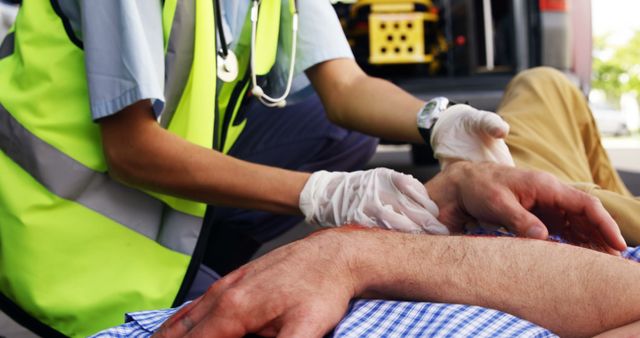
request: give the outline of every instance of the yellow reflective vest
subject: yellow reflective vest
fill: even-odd
[[[85,336],[121,323],[125,312],[171,307],[189,287],[184,275],[193,274],[200,263],[190,258],[197,246],[207,244],[201,234],[207,231],[203,223],[206,206],[200,203],[132,188],[114,180],[108,175],[98,127],[91,119],[82,45],[65,28],[68,24],[56,8],[57,1],[24,1],[12,31],[0,46],[0,304],[17,305],[36,326],[50,327],[55,331],[40,331],[45,334],[61,333],[68,336]],[[166,0],[163,9],[163,23],[166,53],[186,43],[193,49],[192,55],[167,65],[168,98],[175,98],[172,105],[168,103],[160,123],[170,131],[197,145],[228,150],[242,130],[244,122],[231,126],[249,86],[247,70],[250,47],[241,38],[236,52],[240,60],[240,75],[236,81],[217,88],[214,7],[211,0]],[[279,24],[279,16],[260,16],[272,32]],[[270,60],[275,48],[265,48],[264,60]],[[176,41],[177,36],[187,41]]]

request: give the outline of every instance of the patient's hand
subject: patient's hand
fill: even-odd
[[[212,285],[205,294],[181,310],[168,320],[154,336],[158,338],[179,337],[242,337],[249,333],[256,333],[262,336],[295,337],[322,337],[336,325],[347,310],[349,300],[355,296],[357,282],[351,269],[358,242],[353,242],[352,228],[341,228],[337,230],[321,231],[303,240],[292,243],[271,252],[227,275]]]
[[[626,245],[617,225],[604,208],[598,199],[562,183],[550,174],[520,169],[489,163],[473,163],[464,161],[452,164],[426,184],[429,193],[440,209],[439,220],[454,231],[460,231],[465,223],[476,221],[504,226],[517,235],[537,239],[547,239],[549,232],[562,235],[569,242],[614,253],[625,249]]]

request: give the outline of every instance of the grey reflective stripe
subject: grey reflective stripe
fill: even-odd
[[[171,249],[188,255],[192,255],[196,245],[199,236],[203,221],[202,218],[197,217],[180,212],[166,206],[163,216],[163,225],[158,240],[158,242]]]
[[[0,104],[0,149],[18,165],[52,193],[62,198],[73,201],[94,211],[155,241],[159,240],[161,226],[174,236],[192,238],[194,226],[200,226],[203,219],[182,214],[176,211],[162,213],[165,208],[169,209],[164,203],[140,191],[122,184],[110,178],[107,174],[94,171],[45,142],[22,126],[4,107]],[[179,224],[185,224],[184,228],[180,230]],[[189,252],[185,247],[179,252]],[[164,217],[168,221],[163,223]]]
[[[15,40],[15,32],[10,32],[4,39],[1,45],[0,46],[0,59],[1,59],[8,56],[12,54],[14,50]]]
[[[96,172],[87,167],[43,141],[22,126],[4,107],[0,104],[0,149],[41,184],[54,194],[62,198],[74,201],[138,232],[155,240],[158,235],[158,228],[161,223],[162,203],[141,192],[112,180],[108,175]]]
[[[176,8],[167,47],[165,67],[165,95],[166,103],[165,108],[160,120],[160,124],[166,128],[171,120],[181,98],[191,70],[193,61],[195,22],[195,0],[177,1]]]

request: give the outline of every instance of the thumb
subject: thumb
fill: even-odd
[[[437,217],[439,213],[437,205],[431,200],[424,184],[419,181],[415,178],[413,176],[399,173],[395,173],[391,178],[393,184],[399,192],[428,211],[430,213]]]
[[[485,134],[494,138],[504,138],[508,135],[510,127],[500,116],[494,113],[485,111],[481,111],[482,115],[478,121],[478,129]]]

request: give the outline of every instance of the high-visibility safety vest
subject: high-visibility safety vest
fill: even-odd
[[[191,255],[205,244],[203,220],[206,208],[204,204],[136,189],[113,180],[108,174],[98,126],[91,119],[82,45],[56,1],[24,1],[13,29],[0,46],[0,304],[14,306],[38,327],[49,327],[67,336],[85,336],[121,323],[125,312],[171,307],[189,287],[186,276],[193,275],[199,264]],[[197,145],[228,151],[244,126],[237,115],[249,85],[248,70],[250,24],[245,26],[236,51],[239,58],[240,74],[237,81],[217,87],[214,7],[211,0],[165,0],[162,12],[166,55],[165,110],[159,122],[168,130]],[[281,0],[263,1],[260,19],[267,28],[260,28],[258,38],[277,42]],[[257,51],[258,59],[274,64],[276,48],[272,46]]]

